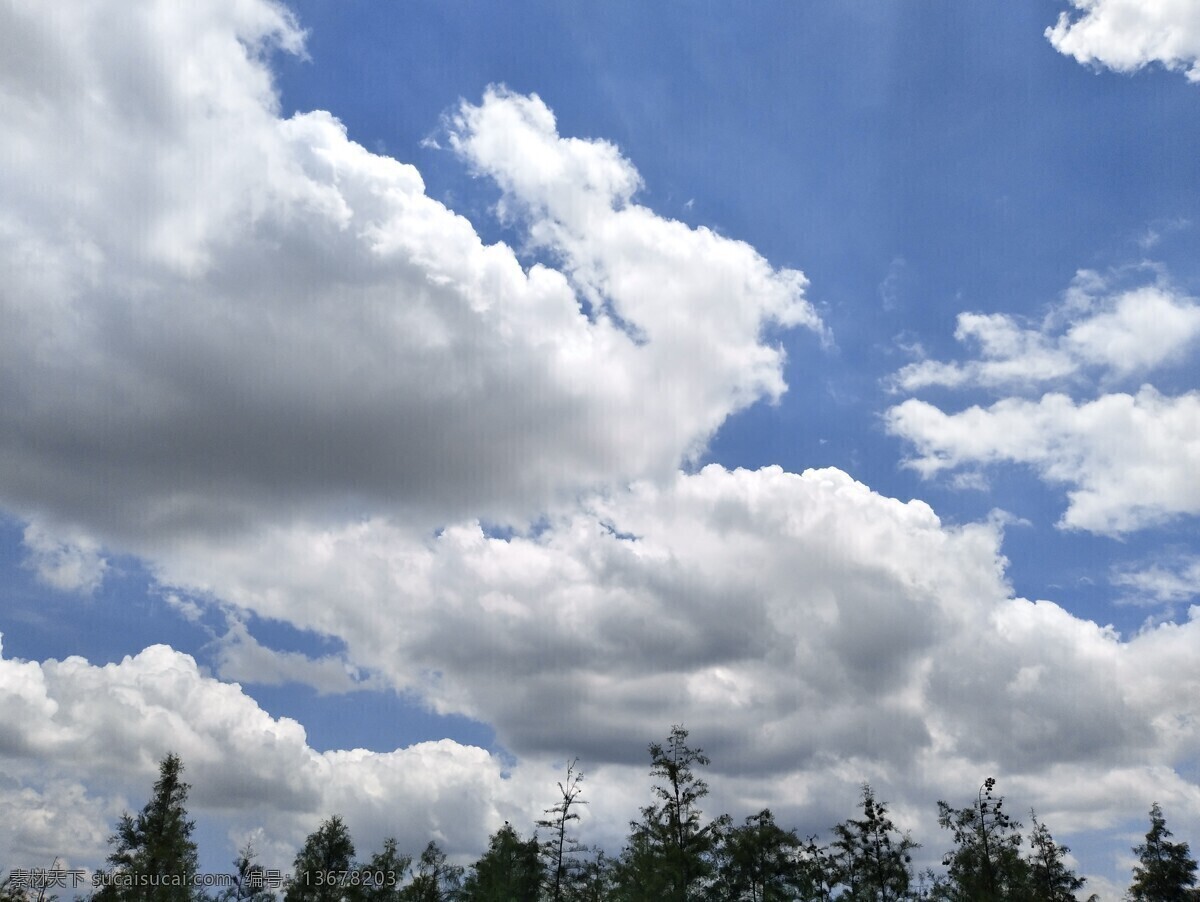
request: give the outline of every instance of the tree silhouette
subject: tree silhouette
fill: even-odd
[[[347,896],[348,874],[353,870],[355,849],[347,828],[340,816],[334,815],[322,823],[317,830],[310,834],[294,860],[292,877],[285,894],[285,902],[341,902]]]
[[[901,835],[887,814],[886,804],[876,800],[869,784],[864,784],[862,790],[863,818],[849,819],[835,827],[834,860],[838,880],[847,890],[840,898],[862,902],[894,902],[904,897],[911,881],[911,850],[918,845],[906,834]]]
[[[995,779],[989,776],[981,787],[972,806],[957,811],[943,801],[938,802],[940,826],[953,832],[956,848],[943,857],[943,864],[947,866],[947,884],[938,891],[949,890],[938,897],[973,902],[1011,902],[1025,898],[1028,883],[1026,862],[1020,857],[1019,847],[1021,843],[1020,824],[1012,820],[1003,810],[1003,797],[994,795]]]
[[[105,876],[104,884],[93,898],[101,902],[132,900],[139,902],[185,902],[203,897],[194,884],[198,869],[198,851],[192,837],[194,822],[188,819],[185,804],[190,786],[182,780],[183,765],[177,755],[169,753],[160,764],[159,778],[154,785],[152,798],[138,815],[123,814],[109,843],[114,849],[107,859],[112,868]]]
[[[455,897],[461,885],[463,871],[461,867],[448,864],[446,856],[435,841],[430,841],[418,860],[412,882],[404,888],[401,898],[406,902],[448,902]]]
[[[1134,880],[1129,891],[1130,898],[1136,902],[1173,902],[1197,898],[1196,892],[1190,888],[1195,887],[1197,862],[1191,857],[1188,843],[1170,843],[1171,832],[1166,826],[1161,808],[1156,801],[1150,809],[1151,828],[1146,835],[1145,842],[1132,849],[1140,860],[1133,872]]]
[[[1067,867],[1064,859],[1070,848],[1056,843],[1045,824],[1038,821],[1035,814],[1031,810],[1031,821],[1034,826],[1030,836],[1029,875],[1030,891],[1034,897],[1045,902],[1078,902],[1075,893],[1083,888],[1086,881]]]
[[[730,902],[770,902],[813,897],[814,887],[802,856],[803,843],[794,831],[785,830],[778,826],[770,810],[766,809],[746,818],[744,824],[729,830],[721,846],[716,891],[720,899]]]
[[[524,841],[507,821],[490,839],[488,849],[476,863],[464,884],[460,898],[465,902],[518,902],[538,900],[543,881],[543,871],[540,846],[535,837]]]
[[[549,839],[542,844],[542,853],[546,866],[547,891],[550,902],[561,902],[566,887],[573,873],[578,870],[579,864],[574,856],[587,850],[575,837],[569,836],[569,826],[572,821],[579,821],[579,812],[571,810],[573,806],[588,804],[581,799],[583,774],[575,769],[579,759],[575,759],[567,766],[566,779],[557,784],[560,798],[553,806],[543,812],[549,816],[537,821],[537,826],[549,830]]]
[[[619,898],[665,902],[684,902],[698,895],[704,881],[712,871],[711,853],[726,819],[719,819],[701,827],[701,812],[697,804],[708,794],[708,785],[693,773],[694,766],[707,766],[710,762],[701,749],[692,749],[687,743],[688,731],[676,724],[664,745],[653,743],[648,747],[652,760],[651,775],[659,780],[653,790],[660,803],[642,808],[643,821],[631,823],[632,834],[617,870]]]

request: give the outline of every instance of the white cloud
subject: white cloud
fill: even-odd
[[[416,850],[435,834],[453,851],[481,847],[488,832],[507,816],[528,815],[525,783],[519,778],[502,779],[502,764],[483,750],[448,741],[428,742],[386,753],[357,750],[319,753],[308,746],[303,728],[293,720],[271,717],[237,687],[202,675],[191,657],[156,645],[119,663],[96,667],[78,657],[39,663],[0,659],[0,703],[7,726],[0,748],[0,810],[13,815],[0,835],[0,855],[6,861],[48,863],[47,857],[60,856],[77,866],[95,866],[104,859],[106,838],[119,811],[144,804],[162,756],[172,750],[182,757],[192,787],[190,811],[222,820],[235,832],[263,827],[287,865],[290,853],[321,818],[340,811],[365,846],[391,833]]]
[[[1200,596],[1200,556],[1183,555],[1142,566],[1129,566],[1115,569],[1111,577],[1111,582],[1127,591],[1124,602],[1144,605],[1155,604],[1174,605]]]
[[[1119,534],[1166,522],[1176,516],[1200,514],[1200,486],[1194,477],[1200,466],[1200,392],[1168,397],[1145,385],[1135,395],[1117,393],[1079,404],[1064,394],[1050,393],[1035,401],[1009,398],[987,407],[974,406],[951,415],[926,402],[911,398],[886,412],[887,429],[912,443],[917,455],[906,463],[926,477],[963,466],[1011,462],[1031,466],[1046,482],[1068,486],[1068,506],[1059,525],[1106,534]]]
[[[1134,72],[1152,63],[1159,63],[1170,69],[1183,70],[1189,81],[1200,81],[1200,10],[1192,0],[1069,0],[1080,15],[1061,13],[1055,25],[1046,29],[1046,35],[1057,50],[1085,64],[1102,65],[1119,72]]]
[[[217,643],[215,653],[217,674],[224,680],[261,685],[275,686],[294,683],[310,686],[323,695],[344,693],[374,688],[378,688],[374,679],[361,673],[341,657],[329,655],[314,659],[297,652],[282,652],[263,646],[240,621],[232,619],[226,632]]]
[[[345,812],[364,849],[392,830],[401,811],[410,848],[439,831],[457,851],[477,851],[498,817],[529,824],[559,775],[549,762],[580,754],[596,801],[588,835],[616,844],[644,798],[646,744],[682,721],[713,758],[714,811],[749,812],[765,798],[786,821],[820,832],[848,814],[858,782],[867,778],[918,826],[931,849],[945,844],[933,825],[933,801],[959,799],[989,773],[999,773],[1011,798],[1035,807],[1058,834],[1101,828],[1140,814],[1152,798],[1170,799],[1184,825],[1200,822],[1200,791],[1185,775],[1200,729],[1199,617],[1146,630],[1128,641],[1047,601],[1014,599],[1004,577],[999,515],[985,523],[948,527],[925,504],[884,498],[838,471],[729,471],[710,466],[699,473],[593,498],[578,512],[557,514],[536,534],[491,538],[472,522],[455,524],[434,538],[381,519],[340,527],[293,524],[262,531],[251,544],[196,537],[157,561],[161,581],[343,639],[349,660],[423,696],[443,712],[462,712],[490,723],[521,763],[508,781],[487,753],[444,742],[389,753],[313,751],[298,723],[268,716],[238,688],[201,675],[192,659],[159,646],[118,664],[0,662],[0,718],[21,727],[9,736],[0,770],[27,786],[41,761],[82,782],[95,799],[144,796],[156,756],[173,747],[188,764],[197,810],[225,818],[238,832],[262,826],[279,849],[292,848],[323,814]]]
[[[932,386],[1006,388],[1030,387],[1097,371],[1106,379],[1124,379],[1181,359],[1200,337],[1200,304],[1164,281],[1117,290],[1109,280],[1094,271],[1079,271],[1065,295],[1036,328],[1025,327],[1011,314],[960,313],[955,334],[957,341],[978,345],[978,358],[961,363],[921,360],[903,367],[892,379],[893,386],[909,392]]]
[[[748,245],[660,217],[633,201],[639,175],[610,143],[559,137],[550,110],[538,99],[490,89],[479,106],[463,103],[452,116],[456,151],[503,187],[503,209],[521,212],[530,237],[567,272],[523,263],[505,244],[484,245],[470,223],[428,196],[416,169],[353,144],[335,117],[318,111],[281,119],[266,56],[280,48],[299,53],[303,36],[283,8],[267,2],[100,4],[6,4],[0,26],[13,51],[1,69],[0,264],[7,275],[0,299],[0,500],[13,511],[42,512],[125,541],[160,539],[194,530],[230,531],[261,518],[328,512],[418,511],[433,525],[464,514],[527,516],[582,489],[670,471],[704,444],[731,412],[783,393],[783,350],[763,336],[774,326],[821,328],[798,271],[774,269]]]
[[[40,522],[30,522],[24,530],[22,544],[26,551],[23,565],[32,570],[43,584],[59,590],[91,594],[102,584],[108,565],[97,542],[88,536],[76,533],[67,538],[57,537]]]

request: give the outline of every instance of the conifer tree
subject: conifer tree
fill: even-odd
[[[415,868],[412,882],[404,888],[401,897],[405,902],[449,902],[453,900],[461,887],[463,868],[447,863],[447,857],[435,841],[430,841],[419,858]]]
[[[399,902],[403,899],[402,888],[407,879],[412,860],[411,856],[400,853],[395,839],[390,837],[384,840],[382,849],[373,855],[368,864],[362,869],[359,893],[364,902]]]
[[[1027,864],[1020,856],[1019,849],[1021,843],[1020,824],[1012,820],[1003,809],[1003,798],[994,794],[996,780],[990,776],[980,788],[973,806],[955,810],[943,801],[938,802],[940,826],[953,832],[956,847],[942,858],[948,870],[944,884],[938,888],[938,897],[969,902],[1015,902],[1026,898],[1028,885]]]
[[[217,895],[218,902],[274,902],[275,894],[266,886],[265,871],[257,861],[257,857],[252,844],[247,841],[234,860],[233,884]]]
[[[188,819],[185,804],[190,786],[182,780],[183,766],[178,756],[170,752],[163,760],[151,799],[136,817],[126,813],[118,821],[116,833],[108,840],[114,848],[107,860],[113,869],[105,873],[105,883],[93,897],[100,902],[185,902],[203,898],[194,883],[198,870],[198,851],[192,837],[194,822]]]
[[[571,823],[579,820],[580,814],[571,808],[588,803],[581,799],[583,774],[576,769],[578,758],[568,764],[565,781],[557,783],[560,797],[553,807],[544,810],[547,817],[537,821],[537,826],[548,831],[549,837],[541,846],[546,874],[546,888],[549,902],[561,902],[573,875],[581,866],[575,856],[587,850],[569,831]]]
[[[461,899],[465,902],[533,902],[538,899],[543,881],[543,870],[540,845],[535,837],[524,841],[509,823],[505,823],[491,838],[488,849],[474,865],[462,888]]]
[[[911,850],[918,845],[906,834],[901,835],[887,814],[887,806],[876,799],[869,784],[864,784],[862,790],[863,819],[849,819],[835,827],[834,858],[838,881],[846,888],[841,898],[855,902],[894,902],[903,898],[908,891],[911,880]]]
[[[1197,862],[1191,857],[1188,843],[1173,843],[1169,839],[1173,834],[1166,827],[1161,807],[1155,801],[1150,810],[1151,827],[1143,843],[1133,849],[1140,862],[1134,869],[1134,880],[1128,893],[1133,902],[1177,902],[1198,898],[1195,891]]]
[[[723,900],[730,902],[777,902],[785,900],[814,898],[815,888],[802,856],[803,844],[795,832],[779,828],[769,808],[746,818],[744,824],[729,830],[721,846],[716,893]]]
[[[664,746],[654,742],[648,747],[652,760],[651,775],[660,781],[653,787],[659,803],[642,808],[643,821],[631,823],[632,834],[618,869],[618,884],[622,899],[662,902],[685,902],[698,897],[712,870],[711,854],[726,820],[719,819],[702,826],[699,803],[708,793],[708,785],[693,773],[693,767],[709,765],[709,760],[700,749],[693,749],[687,744],[688,730],[674,725]]]
[[[352,893],[346,892],[350,882],[346,878],[353,869],[355,849],[347,827],[339,816],[335,815],[325,821],[309,836],[294,860],[292,877],[285,894],[285,902],[339,902]]]
[[[1030,892],[1032,897],[1047,902],[1078,902],[1076,894],[1085,884],[1085,879],[1077,876],[1066,864],[1064,859],[1070,848],[1055,842],[1046,825],[1038,821],[1035,814],[1031,810],[1032,831],[1030,836],[1029,875]]]

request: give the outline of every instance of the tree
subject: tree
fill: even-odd
[[[697,804],[708,794],[707,784],[693,773],[693,766],[707,766],[710,762],[700,749],[693,749],[687,745],[688,730],[674,725],[664,746],[654,742],[648,746],[652,761],[651,775],[659,780],[652,790],[660,802],[642,809],[643,821],[631,823],[632,835],[618,868],[618,883],[623,899],[651,899],[657,902],[684,902],[698,895],[704,881],[712,871],[711,854],[725,820],[719,819],[701,827],[701,812]]]
[[[294,860],[292,877],[285,894],[285,902],[340,902],[348,897],[349,876],[354,867],[355,849],[347,827],[339,816],[334,815],[320,825],[317,830],[310,834]]]
[[[838,880],[847,890],[840,898],[862,902],[894,902],[904,897],[912,880],[910,851],[918,845],[907,834],[901,835],[887,814],[886,804],[876,800],[869,783],[862,786],[862,819],[849,819],[834,828],[834,862]]]
[[[488,849],[475,864],[463,887],[462,898],[465,902],[534,902],[539,896],[543,881],[543,870],[540,845],[535,837],[523,841],[510,823],[506,822],[490,839]]]
[[[1025,898],[1028,884],[1026,862],[1020,857],[1019,847],[1021,843],[1020,824],[1012,820],[1003,810],[1003,798],[993,795],[996,779],[989,777],[981,787],[972,806],[957,811],[943,801],[938,802],[940,826],[953,832],[956,847],[942,858],[948,869],[946,881],[938,890],[938,897],[969,902],[1011,902]]]
[[[181,779],[183,766],[178,756],[170,752],[162,761],[151,799],[136,818],[125,812],[118,822],[116,833],[108,839],[114,849],[107,859],[113,870],[104,874],[104,883],[93,898],[102,902],[133,900],[140,902],[177,902],[203,898],[194,883],[198,870],[198,851],[192,837],[194,822],[187,817],[185,804],[190,786]]]
[[[430,841],[421,855],[416,866],[412,882],[404,888],[401,898],[406,902],[450,902],[461,887],[463,868],[447,864],[446,856],[435,841]]]
[[[382,849],[373,855],[370,861],[361,871],[360,895],[364,902],[399,902],[403,899],[402,886],[407,877],[412,860],[411,856],[399,853],[396,840],[390,837],[384,840]]]
[[[234,860],[233,885],[227,888],[218,895],[218,902],[274,902],[275,894],[266,886],[266,871],[256,862],[256,854],[251,843],[247,842]]]
[[[776,902],[780,900],[816,898],[817,889],[803,857],[804,845],[794,831],[786,831],[777,825],[770,810],[766,809],[746,818],[744,824],[728,831],[721,846],[717,882],[720,898],[729,902]]]
[[[1136,902],[1170,902],[1198,898],[1195,890],[1197,862],[1191,857],[1188,843],[1170,843],[1171,831],[1165,827],[1165,817],[1156,801],[1150,809],[1151,829],[1146,835],[1145,842],[1132,849],[1140,860],[1133,872],[1134,880],[1129,891],[1130,898]]]
[[[579,812],[571,810],[573,806],[588,804],[579,798],[584,774],[576,770],[577,758],[567,766],[566,779],[557,784],[560,797],[557,803],[543,812],[549,816],[537,821],[537,827],[549,830],[549,839],[542,844],[541,851],[546,867],[547,892],[551,902],[561,902],[573,874],[580,866],[574,856],[587,850],[575,837],[569,835],[569,826],[572,821],[579,821]]]
[[[1038,821],[1035,814],[1031,811],[1032,831],[1030,837],[1030,855],[1028,859],[1028,873],[1029,885],[1032,896],[1044,902],[1078,902],[1075,893],[1083,888],[1086,881],[1067,867],[1064,859],[1070,848],[1056,843],[1045,824]]]

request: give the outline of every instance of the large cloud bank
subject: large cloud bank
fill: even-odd
[[[779,329],[801,326],[814,349],[823,330],[798,271],[774,267],[747,244],[662,218],[638,202],[639,174],[612,144],[561,136],[545,103],[497,87],[447,113],[444,141],[465,165],[500,188],[499,213],[527,237],[527,248],[483,243],[472,224],[429,196],[416,169],[358,146],[329,112],[281,117],[269,67],[271,53],[302,53],[303,33],[287,10],[266,0],[135,4],[78,2],[0,6],[0,267],[0,507],[24,521],[29,566],[49,585],[90,592],[106,578],[105,550],[138,554],[183,614],[223,607],[231,624],[209,673],[181,652],[159,645],[116,664],[1,659],[0,809],[0,859],[98,861],[111,819],[143,798],[157,758],[172,748],[186,759],[196,807],[239,833],[264,828],[261,845],[279,863],[321,816],[341,810],[365,845],[393,831],[411,848],[436,835],[454,852],[476,852],[502,817],[524,824],[546,803],[555,761],[578,753],[590,771],[594,836],[618,839],[638,802],[646,743],[682,721],[714,758],[731,808],[772,804],[819,829],[844,816],[860,779],[873,779],[911,825],[994,769],[1065,830],[1107,826],[1157,797],[1196,823],[1200,795],[1180,773],[1197,745],[1200,619],[1162,626],[1127,641],[1050,603],[1011,597],[997,522],[948,526],[924,503],[886,498],[839,471],[680,471],[732,413],[785,391]],[[981,361],[906,369],[900,387],[1007,387],[1045,360],[1043,387],[1097,369],[1115,380],[1139,377],[1183,354],[1198,329],[1192,300],[1157,284],[1136,295],[1103,292],[1040,329],[985,316],[959,322],[984,348]],[[272,717],[233,681],[305,680],[330,693],[351,687],[350,673],[488,723],[521,761],[512,771],[484,751],[445,740],[390,752],[313,750],[299,723]],[[1087,528],[1115,532],[1195,507],[1179,486],[1187,469],[1165,469],[1167,486],[1114,482],[1086,427],[1101,402],[1161,424],[1176,444],[1194,427],[1194,399],[1143,392],[1092,401],[1004,399],[996,404],[1050,405],[1075,430],[1062,439],[1024,408],[1045,477],[1080,487],[1068,515]],[[1009,421],[972,424],[970,447],[951,416],[906,400],[890,416],[927,470],[1014,458],[998,440]],[[345,662],[271,652],[244,630],[245,611],[343,640]],[[1126,366],[1129,328],[1145,354]]]
[[[8,4],[0,15],[3,34],[0,253],[6,275],[0,306],[6,328],[0,338],[0,495],[11,508],[136,538],[197,529],[228,530],[268,514],[335,507],[423,511],[435,521],[455,513],[528,514],[585,486],[668,472],[701,447],[730,412],[783,392],[781,348],[762,339],[768,326],[820,326],[798,272],[774,269],[748,245],[660,218],[634,201],[638,173],[609,143],[562,138],[542,101],[490,89],[479,106],[463,103],[453,118],[451,141],[467,164],[495,179],[541,249],[563,267],[524,266],[509,246],[483,244],[470,223],[427,195],[415,168],[363,150],[328,112],[279,117],[266,56],[301,49],[302,33],[284,8],[267,2],[205,4],[186,10],[167,4]]]

